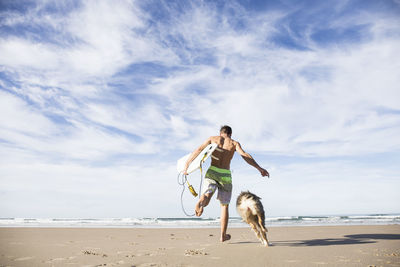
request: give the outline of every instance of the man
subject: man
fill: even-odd
[[[250,154],[246,153],[241,147],[240,143],[232,139],[231,140],[232,128],[226,125],[221,127],[219,136],[211,136],[199,147],[194,151],[186,163],[184,172],[187,176],[187,169],[190,164],[205,147],[211,143],[216,143],[218,146],[212,155],[211,165],[205,176],[203,193],[195,207],[195,212],[196,216],[201,216],[204,208],[208,205],[211,198],[217,189],[218,189],[217,199],[219,199],[221,204],[221,243],[228,240],[232,237],[226,233],[229,216],[229,204],[231,199],[232,189],[232,181],[230,169],[230,164],[236,150],[246,162],[257,169],[261,174],[263,176],[269,176],[268,172],[257,164]]]

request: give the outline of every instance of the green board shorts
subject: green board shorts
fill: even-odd
[[[203,192],[209,194],[213,195],[218,188],[217,200],[218,198],[221,204],[226,205],[230,203],[232,192],[232,182],[231,171],[226,169],[219,168],[214,166],[210,166],[205,176],[203,188]]]

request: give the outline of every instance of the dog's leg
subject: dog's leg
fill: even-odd
[[[267,230],[263,224],[263,220],[262,220],[261,216],[258,216],[258,226],[260,230],[262,238],[261,237],[262,243],[266,246],[270,245],[268,244],[268,240],[266,236],[266,234]]]
[[[267,238],[266,233],[265,231],[261,230],[261,233],[263,241],[262,241],[264,245],[265,246],[269,246],[269,243]]]
[[[260,227],[262,231],[267,232],[267,230],[264,225],[264,221],[260,215],[257,215],[258,223],[258,224]]]
[[[259,240],[264,244],[264,242],[260,234],[260,232],[258,228],[256,223],[252,221],[250,222],[249,223],[252,229],[256,235]]]

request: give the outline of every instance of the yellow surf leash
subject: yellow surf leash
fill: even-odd
[[[201,192],[201,187],[203,175],[202,174],[202,164],[203,164],[205,159],[207,155],[207,153],[205,153],[201,161],[200,162],[200,182],[201,180],[200,187],[200,194]],[[191,192],[194,197],[197,197],[198,195],[194,188],[189,182],[187,178],[186,177],[186,181],[188,186],[189,191]]]
[[[189,184],[188,180],[186,180],[188,185],[189,190],[195,198],[196,197],[198,196],[198,195],[196,191],[195,190],[192,185]]]
[[[189,217],[192,217],[196,214],[188,214],[184,208],[183,203],[183,196],[185,188],[185,183],[186,181],[189,190],[194,197],[197,197],[198,195],[194,188],[189,182],[186,175],[180,173],[179,175],[178,173],[178,184],[182,185],[183,187],[183,189],[181,193],[181,206],[184,213]],[[199,191],[201,195],[201,189],[203,177],[202,165],[207,155],[207,153],[205,153],[205,154],[200,162],[200,187]],[[181,177],[182,181],[181,183],[180,177]]]

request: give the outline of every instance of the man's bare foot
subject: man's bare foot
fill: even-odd
[[[196,216],[200,217],[202,215],[204,207],[199,204],[197,206],[196,204],[195,211]]]
[[[221,237],[220,241],[221,239],[221,242],[227,241],[231,239],[231,235],[230,234],[226,234],[222,237]]]

